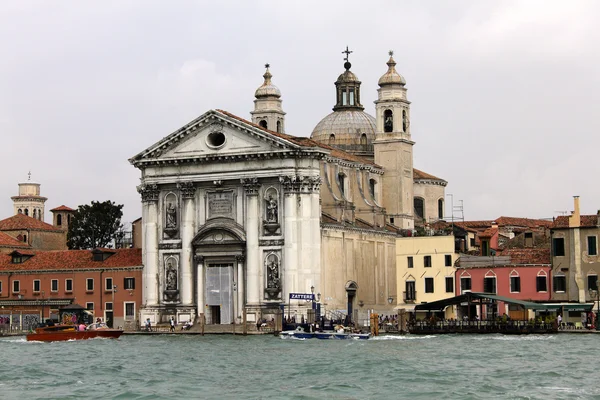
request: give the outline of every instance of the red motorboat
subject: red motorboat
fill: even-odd
[[[98,338],[119,338],[123,332],[123,330],[109,328],[105,323],[95,323],[90,325],[84,330],[77,330],[75,326],[63,324],[57,325],[45,326],[36,328],[36,332],[26,335],[27,341],[38,341],[49,342],[56,341],[79,340]]]

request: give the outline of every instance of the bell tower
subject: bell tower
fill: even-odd
[[[265,64],[266,71],[263,76],[264,80],[263,84],[256,90],[254,103],[255,103],[254,111],[251,112],[252,122],[266,129],[280,133],[285,133],[285,113],[282,108],[282,103],[280,90],[271,82],[272,75],[269,70],[270,64]]]
[[[13,201],[14,214],[23,214],[41,221],[44,222],[45,204],[47,198],[40,195],[40,184],[31,180],[31,172],[29,172],[27,181],[19,183],[19,195],[10,197]]]
[[[376,108],[376,129],[374,145],[374,162],[383,167],[385,171],[383,176],[382,183],[385,188],[383,200],[383,205],[386,210],[388,222],[405,229],[414,229],[413,202],[413,145],[416,143],[411,140],[410,125],[410,103],[407,99],[406,81],[395,69],[396,63],[393,57],[393,52],[389,51],[390,58],[387,63],[388,70],[379,80],[378,98],[375,102]]]

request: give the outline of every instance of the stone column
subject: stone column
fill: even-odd
[[[143,278],[143,303],[147,306],[155,306],[159,304],[158,285],[158,207],[158,199],[160,191],[156,184],[148,185],[143,184],[137,188],[142,197],[143,207],[143,259],[144,263]]]
[[[196,299],[197,303],[197,315],[200,316],[204,314],[205,310],[204,311],[205,306],[204,287],[204,257],[200,256],[194,256],[194,262],[197,263],[196,279],[197,289]]]
[[[310,203],[311,201],[309,222],[310,228],[310,243],[308,246],[310,250],[311,257],[310,264],[312,269],[313,279],[313,284],[315,287],[315,293],[323,293],[323,289],[321,285],[321,228],[320,224],[321,220],[320,191],[321,179],[319,175],[315,177],[309,177]]]
[[[289,298],[289,293],[296,292],[298,283],[298,249],[297,214],[299,194],[298,194],[295,176],[284,176],[279,178],[282,184],[284,192],[283,226],[284,238],[284,252],[280,271],[282,283],[282,299],[287,302]]]
[[[194,227],[195,205],[194,201],[195,195],[195,188],[193,182],[184,182],[178,184],[183,201],[182,224],[181,234],[182,244],[181,267],[181,301],[183,305],[193,305],[193,285],[192,256],[193,252],[192,243],[194,232]]]
[[[246,253],[247,257],[246,262],[246,297],[248,305],[258,305],[261,299],[260,292],[259,270],[260,266],[259,239],[259,221],[258,190],[260,186],[257,178],[241,179],[244,185],[246,194],[246,236],[247,234]]]
[[[245,299],[245,290],[244,290],[246,282],[244,278],[244,257],[245,256],[241,255],[236,256],[237,266],[237,294],[238,292],[237,301],[237,310],[238,314],[233,317],[237,317],[237,315],[242,315],[244,309]]]

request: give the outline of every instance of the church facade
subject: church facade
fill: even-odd
[[[333,112],[318,123],[309,138],[287,135],[280,91],[271,81],[268,64],[263,83],[255,92],[255,105],[249,121],[222,110],[210,110],[135,156],[129,160],[141,173],[143,264],[143,301],[140,318],[160,322],[174,316],[181,322],[205,315],[208,324],[226,324],[272,318],[280,309],[287,315],[303,316],[317,301],[327,317],[359,318],[367,309],[390,310],[389,297],[396,293],[395,244],[398,237],[415,229],[414,184],[431,185],[434,190],[423,190],[425,208],[443,201],[445,181],[427,174],[428,180],[414,180],[409,103],[406,97],[405,79],[395,71],[395,62],[390,54],[388,70],[381,78],[375,118],[365,113],[360,101],[360,84],[346,57],[345,70],[336,81],[336,103]],[[315,294],[313,301],[290,300],[291,294]],[[429,216],[439,210],[427,210]]]

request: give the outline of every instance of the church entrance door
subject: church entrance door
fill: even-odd
[[[233,321],[233,306],[234,302],[233,295],[233,263],[213,263],[207,265],[205,280],[206,285],[205,294],[206,303],[210,308],[210,313],[207,324],[231,324]]]

